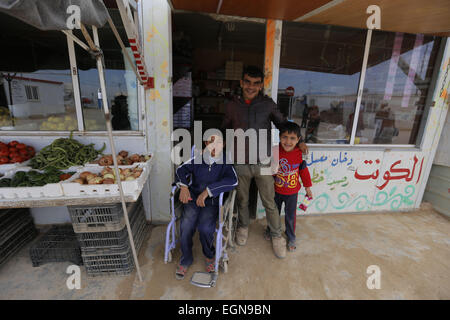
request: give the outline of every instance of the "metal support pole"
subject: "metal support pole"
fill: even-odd
[[[140,282],[143,282],[134,242],[125,201],[120,175],[112,133],[111,116],[108,106],[108,100],[106,91],[106,87],[104,75],[103,60],[103,55],[97,55],[96,58],[101,90],[107,130],[111,149],[116,177],[119,188],[120,196],[123,210],[128,233],[132,251],[135,264]],[[99,43],[98,32],[96,27],[92,25],[95,46],[100,47]],[[88,43],[90,41],[87,39]]]
[[[357,100],[354,113],[352,131],[350,139],[350,145],[354,145],[355,138],[357,130],[357,126],[359,121],[360,108],[363,92],[366,72],[371,41],[372,33],[372,29],[369,29],[367,32],[364,55],[363,57],[363,61],[360,78],[358,91],[357,96]]]

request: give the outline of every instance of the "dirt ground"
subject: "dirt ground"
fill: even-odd
[[[290,253],[282,260],[276,258],[273,254],[270,242],[264,240],[262,236],[266,220],[256,220],[251,224],[249,240],[246,246],[237,248],[230,253],[229,272],[220,273],[216,288],[199,288],[188,283],[193,271],[203,271],[204,263],[198,238],[194,243],[194,252],[196,259],[184,281],[176,280],[174,276],[176,264],[180,256],[177,249],[173,263],[163,264],[165,226],[154,226],[139,254],[139,259],[144,282],[140,283],[135,272],[125,277],[87,277],[84,267],[81,268],[81,289],[69,290],[66,285],[67,278],[66,269],[71,263],[49,263],[36,268],[32,267],[28,254],[29,244],[0,269],[0,299],[218,299],[222,300],[233,299],[450,299],[450,220],[432,210],[426,203],[419,211],[401,212],[307,216],[298,217],[297,226],[298,247],[296,252]],[[378,266],[381,272],[381,289],[367,289],[367,268],[372,265]]]

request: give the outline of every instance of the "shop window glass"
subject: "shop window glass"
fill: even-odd
[[[0,29],[8,32],[2,32],[0,38],[2,49],[0,53],[0,130],[36,131],[40,130],[49,131],[65,131],[78,129],[69,59],[66,36],[60,32],[54,31],[41,31],[21,21],[0,12]]]
[[[327,144],[348,143],[350,138],[364,51],[366,34],[365,30],[333,26],[288,22],[283,22],[278,93],[278,104],[282,112],[301,126],[303,135],[308,143],[322,143]]]
[[[100,46],[104,54],[106,87],[109,107],[112,115],[112,124],[113,130],[139,130],[138,106],[137,97],[137,79],[131,65],[128,62],[110,27],[107,24],[103,27],[98,29]],[[96,63],[89,53],[77,45],[75,45],[77,64],[79,77],[81,100],[85,130],[90,131],[105,131],[106,129],[103,110],[101,106],[100,85]],[[127,49],[131,59],[134,59],[132,54],[118,9],[108,9],[111,16]],[[78,38],[85,40],[82,34],[78,29],[74,33]]]
[[[436,62],[436,58],[440,43],[439,37],[389,32],[373,31],[361,104],[360,113],[355,140],[355,143],[368,144],[416,144],[421,122],[424,118],[425,101],[429,90],[432,73]]]

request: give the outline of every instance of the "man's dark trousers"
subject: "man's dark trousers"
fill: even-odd
[[[193,256],[192,251],[193,239],[196,229],[199,231],[200,241],[202,245],[203,253],[207,258],[211,259],[215,257],[214,236],[219,210],[218,198],[207,198],[205,201],[205,207],[200,207],[196,205],[196,200],[192,200],[183,206],[183,212],[180,225],[180,237],[182,256],[180,263],[182,266],[189,267],[193,262]]]

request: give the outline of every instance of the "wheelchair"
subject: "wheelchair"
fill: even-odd
[[[234,212],[234,206],[236,194],[236,189],[229,192],[219,194],[219,215],[215,235],[215,272],[211,274],[200,272],[195,272],[191,280],[192,284],[202,287],[214,287],[218,277],[219,265],[226,274],[228,271],[228,265],[229,259],[228,250],[235,247],[234,239],[237,221],[237,213]],[[170,197],[171,205],[171,220],[168,225],[166,230],[165,249],[164,261],[166,264],[172,261],[172,252],[176,247],[179,239],[180,230],[179,221],[183,211],[183,205],[179,200],[179,190],[178,186],[173,186]]]
[[[219,215],[215,233],[215,271],[211,273],[203,272],[195,272],[191,279],[191,284],[201,287],[214,287],[218,277],[220,267],[224,273],[228,273],[228,267],[229,257],[228,250],[235,248],[234,240],[237,224],[237,213],[235,209],[235,205],[236,189],[219,195]],[[179,199],[180,188],[173,183],[170,198],[170,207],[171,219],[166,230],[164,262],[166,264],[172,261],[172,252],[176,247],[179,240],[180,230],[180,219],[183,212],[183,205]],[[194,154],[194,146],[191,153]]]

